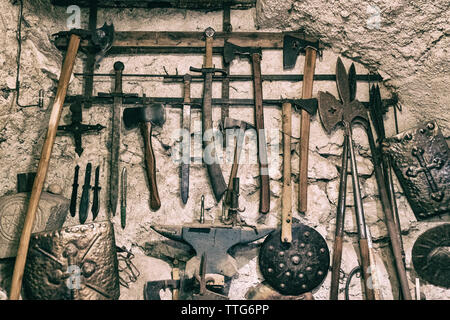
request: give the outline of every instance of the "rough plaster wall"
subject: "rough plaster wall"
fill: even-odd
[[[206,219],[218,219],[221,214],[221,204],[217,204],[210,189],[205,167],[197,164],[191,166],[190,198],[184,207],[179,196],[178,165],[171,160],[179,147],[179,138],[172,133],[181,123],[181,110],[168,108],[164,128],[154,128],[153,141],[157,164],[157,180],[162,202],[161,208],[155,212],[150,211],[148,202],[149,196],[144,168],[143,143],[138,130],[122,131],[121,166],[128,169],[128,212],[126,230],[121,230],[119,216],[113,217],[117,244],[132,249],[136,256],[134,261],[141,273],[136,283],[131,283],[129,289],[121,287],[121,299],[142,299],[142,288],[146,281],[170,278],[171,264],[156,257],[166,254],[179,256],[182,262],[190,256],[187,248],[182,246],[177,250],[160,245],[164,239],[149,228],[154,224],[183,224],[198,218],[201,194],[205,196]],[[372,47],[355,46],[350,39],[339,37],[344,27],[340,19],[325,19],[336,7],[323,8],[317,2],[306,11],[297,2],[286,16],[290,2],[261,1],[257,9],[232,12],[231,20],[234,31],[271,31],[302,28],[321,37],[333,48],[325,51],[323,60],[317,62],[316,73],[334,74],[336,59],[341,53],[371,66],[375,65],[386,75],[390,76],[389,86],[395,86],[404,107],[400,129],[406,129],[418,120],[416,105],[417,100],[430,104],[437,98],[448,104],[446,85],[435,81],[434,93],[420,91],[414,99],[412,89],[421,80],[404,60],[389,66],[386,55],[372,43]],[[1,14],[0,31],[4,34],[0,59],[0,86],[3,90],[0,103],[0,194],[13,193],[16,187],[16,173],[36,170],[51,110],[21,109],[14,104],[12,90],[15,86],[16,31],[17,15]],[[311,127],[308,212],[303,217],[296,213],[298,169],[298,141],[293,138],[293,144],[294,218],[317,229],[326,239],[331,249],[333,241],[338,188],[338,170],[343,139],[341,129],[329,136],[323,131],[318,116],[312,116]],[[22,103],[35,103],[39,88],[45,91],[45,108],[51,106],[60,70],[62,54],[50,43],[50,34],[66,29],[66,8],[53,7],[45,0],[25,4],[24,15],[28,24],[23,30],[22,81]],[[87,162],[101,166],[101,206],[98,220],[107,219],[107,186],[111,116],[110,107],[97,105],[83,112],[83,122],[91,124],[99,123],[108,126],[100,134],[84,136],[83,141],[84,152],[80,158],[75,152],[71,136],[57,136],[46,181],[46,187],[53,183],[60,185],[66,198],[70,198],[74,166],[80,164],[80,182]],[[250,224],[278,226],[281,202],[282,168],[281,150],[273,149],[280,142],[281,114],[279,107],[265,108],[265,121],[271,160],[270,170],[272,199],[270,212],[265,219],[261,219],[258,210],[259,195],[256,160],[242,164],[238,170],[241,181],[241,206],[247,209],[241,216]],[[367,221],[374,239],[383,295],[387,300],[397,296],[387,235],[365,134],[359,127],[354,132]],[[116,30],[183,31],[202,31],[209,26],[221,31],[222,19],[221,12],[200,12],[171,9],[135,10],[99,10],[99,26],[106,20],[114,22]],[[188,72],[190,66],[201,66],[202,56],[166,55],[106,57],[97,72],[111,72],[114,62],[119,60],[125,63],[125,73],[164,73],[164,67],[169,74]],[[230,299],[245,299],[246,291],[263,281],[257,263],[258,245],[240,247],[233,251],[240,271],[231,284]],[[417,236],[434,224],[417,222],[398,185],[396,189],[405,244],[411,289],[416,278],[410,262],[411,248]],[[157,79],[125,78],[123,92],[160,96],[181,97],[181,83],[166,84]],[[345,239],[342,269],[348,273],[357,263],[357,238],[350,181],[349,181]],[[263,52],[262,67],[263,74],[290,73],[303,73],[304,58],[300,57],[293,71],[282,71],[282,51],[267,51]],[[263,86],[264,98],[300,97],[302,83],[267,83]],[[252,83],[232,83],[230,93],[233,98],[252,98]],[[423,290],[429,299],[449,299],[450,292],[431,285],[424,285]],[[251,74],[248,61],[237,59],[231,65],[231,74]],[[253,110],[249,108],[231,108],[230,116],[253,122]],[[0,263],[2,286],[6,289],[13,261],[9,259]],[[112,91],[112,79],[98,78],[93,93]],[[313,96],[320,90],[337,94],[335,82],[315,82]],[[437,113],[420,112],[424,119],[439,117],[442,128],[446,133],[446,112]],[[315,294],[315,299],[328,299],[330,275]],[[82,90],[82,77],[73,77],[68,94],[80,94]],[[359,83],[357,99],[368,101],[367,83]],[[200,111],[193,111],[192,126],[195,133],[201,130]],[[351,299],[360,299],[361,285],[355,280],[351,289]],[[0,12],[17,12],[17,7],[3,0]],[[444,37],[427,55],[436,57],[440,54],[439,45],[445,50]],[[192,97],[201,97],[202,83],[193,83]],[[295,113],[292,121],[294,136],[298,136],[300,119]],[[70,123],[70,110],[66,106],[59,123]],[[222,167],[226,182],[231,168],[231,156]],[[242,154],[251,160],[254,146],[247,144]],[[82,72],[83,57],[80,53],[73,72]],[[365,16],[365,11],[347,9],[349,19],[356,15]],[[414,63],[420,70],[429,68],[428,59]],[[213,97],[220,97],[220,83],[214,83]],[[364,65],[356,63],[357,73],[368,73]],[[216,108],[213,115],[216,124],[220,117],[220,109]],[[87,26],[87,15],[83,9],[82,28]],[[78,220],[69,217],[65,225],[78,224]],[[392,129],[392,115],[388,114],[386,124]],[[389,90],[383,86],[383,98],[389,98]],[[222,64],[218,56],[213,59],[217,67]],[[304,19],[299,12],[308,13],[310,18]],[[344,64],[349,68],[351,60],[344,58]],[[365,35],[355,38],[363,42]],[[200,155],[198,145],[194,156]]]

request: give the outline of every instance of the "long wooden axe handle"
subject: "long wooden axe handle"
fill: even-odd
[[[66,94],[79,46],[80,42],[80,36],[72,34],[69,43],[59,79],[56,95],[51,112],[47,134],[42,150],[37,172],[34,182],[18,248],[12,279],[10,294],[10,300],[18,300],[20,296],[22,281],[27,255],[32,229],[46,176],[59,121]]]
[[[292,197],[291,174],[291,135],[292,127],[291,123],[292,111],[292,104],[286,101],[282,106],[282,122],[283,144],[283,176],[282,199],[282,212],[281,235],[281,239],[282,243],[292,243]]]
[[[299,188],[298,207],[298,211],[303,213],[307,211],[307,185],[308,163],[309,136],[310,134],[310,115],[306,110],[302,109],[301,112],[300,142],[299,165]],[[315,69],[317,52],[314,48],[306,47],[306,52],[304,68],[304,78],[302,88],[302,99],[308,99],[312,97],[313,86]]]

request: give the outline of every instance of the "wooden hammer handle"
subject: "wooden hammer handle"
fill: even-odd
[[[282,200],[282,213],[281,236],[281,241],[284,243],[292,243],[292,197],[291,174],[291,138],[292,126],[291,122],[292,107],[291,103],[283,103],[282,108],[282,121],[283,143],[283,177]]]
[[[144,141],[144,147],[146,170],[149,184],[150,198],[150,206],[152,210],[157,210],[160,208],[161,204],[157,187],[156,176],[156,165],[155,156],[153,151],[151,139],[152,125],[150,122],[142,122],[140,125],[141,133],[143,137]]]
[[[299,188],[298,207],[298,211],[303,213],[307,211],[307,194],[308,158],[310,123],[310,114],[302,108],[301,114],[300,143],[299,166]],[[316,60],[316,50],[310,47],[306,48],[306,53],[304,69],[304,76],[302,90],[302,99],[308,99],[312,97],[313,85]]]
[[[22,281],[28,250],[30,238],[40,198],[46,177],[53,146],[55,139],[58,125],[72,72],[80,42],[80,37],[72,33],[69,43],[59,79],[56,95],[52,108],[46,138],[41,152],[41,156],[33,186],[25,219],[19,244],[13,272],[10,294],[10,300],[18,300],[20,296]]]
[[[263,99],[261,69],[261,56],[258,52],[251,55],[252,59],[252,65],[254,85],[255,115],[255,124],[257,132],[258,152],[258,159],[260,170],[260,206],[259,211],[264,214],[268,213],[270,210],[270,184],[268,163],[267,146],[265,135],[264,124]]]

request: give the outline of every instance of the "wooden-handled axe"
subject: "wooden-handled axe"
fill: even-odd
[[[235,55],[239,55],[249,57],[252,65],[255,111],[255,124],[257,136],[258,150],[258,159],[260,170],[260,204],[259,211],[264,214],[268,213],[270,210],[270,183],[268,165],[267,145],[265,135],[264,123],[263,102],[261,67],[262,50],[259,48],[240,47],[229,42],[225,42],[224,47],[224,60],[227,64],[234,59]]]
[[[284,69],[290,69],[294,67],[297,57],[299,53],[305,54],[304,75],[302,90],[302,99],[308,99],[312,97],[313,83],[317,53],[320,49],[320,45],[319,41],[315,42],[311,42],[291,36],[285,35],[283,42],[283,65]],[[300,140],[299,167],[299,184],[298,211],[303,213],[307,211],[307,191],[308,157],[310,126],[310,115],[306,110],[302,109],[301,113]]]
[[[56,95],[53,104],[46,136],[41,152],[41,155],[28,206],[16,257],[12,279],[9,300],[19,300],[23,275],[28,251],[31,234],[40,198],[45,181],[52,151],[64,102],[78,51],[81,39],[88,37],[93,37],[92,33],[88,31],[75,29],[69,31],[70,35],[69,43],[62,67],[58,83]],[[114,27],[105,25],[100,30],[103,35],[102,43],[106,51],[111,46],[113,39]]]
[[[132,108],[126,108],[123,113],[123,121],[126,129],[131,129],[139,126],[144,140],[146,170],[149,184],[150,198],[150,206],[152,210],[157,210],[160,208],[161,204],[156,181],[156,163],[151,140],[152,129],[153,125],[162,126],[165,121],[165,110],[163,104],[155,104],[142,107]]]

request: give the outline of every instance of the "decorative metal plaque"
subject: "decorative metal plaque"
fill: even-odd
[[[23,281],[25,298],[35,300],[117,300],[120,295],[117,257],[113,226],[109,221],[100,222],[74,226],[51,232],[32,233]]]
[[[450,209],[450,192],[448,187],[450,184],[450,174],[449,149],[445,139],[435,121],[431,121],[417,127],[403,132],[395,136],[385,139],[383,143],[383,152],[387,154],[391,157],[394,170],[412,209],[417,219],[422,220],[435,216],[449,213]]]
[[[414,245],[412,251],[412,260],[415,270],[420,277],[425,280],[434,285],[450,288],[450,224],[445,224],[429,229],[419,236]]]
[[[24,222],[30,193],[18,193],[16,194],[0,197],[0,259],[4,258],[15,257],[17,253],[18,246]],[[37,209],[35,221],[33,225],[33,232],[47,231],[60,229],[63,225],[69,210],[69,200],[61,196],[43,192]]]

